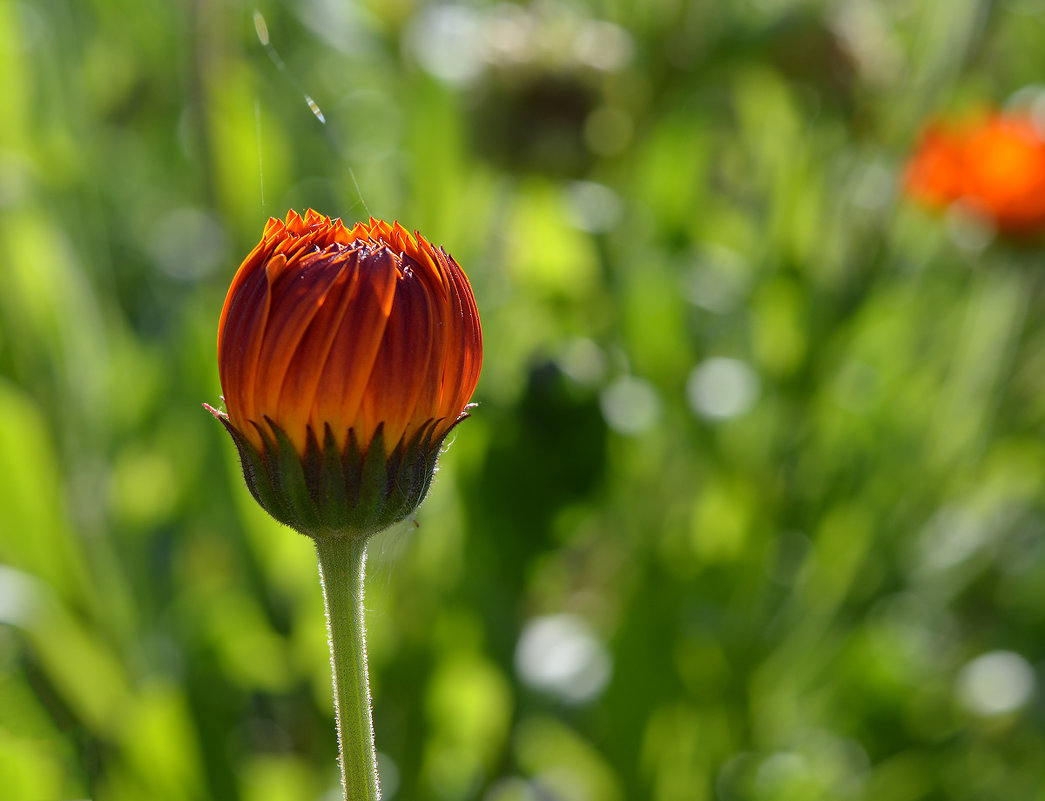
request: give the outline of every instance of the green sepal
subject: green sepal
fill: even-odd
[[[267,471],[263,454],[259,453],[239,430],[234,427],[228,419],[227,415],[204,403],[205,408],[222,424],[231,436],[238,451],[246,484],[256,502],[277,519],[281,519],[275,510],[279,504],[279,498],[273,491],[271,485],[265,478]]]
[[[285,511],[293,522],[289,524],[300,531],[317,531],[320,527],[320,515],[317,501],[309,491],[309,483],[306,478],[306,461],[299,456],[294,446],[286,435],[270,418],[266,417],[266,422],[275,435],[275,441],[261,433],[266,447],[267,460],[273,485],[282,502]]]
[[[331,427],[325,424],[323,447],[320,448],[310,427],[309,432],[309,448],[314,450],[307,451],[305,462],[310,470],[309,485],[317,488],[318,492],[316,499],[321,521],[324,528],[331,530],[337,529],[344,515],[343,508],[350,505],[345,495],[345,467]]]
[[[385,452],[383,423],[379,423],[362,461],[358,487],[359,495],[355,511],[360,521],[370,521],[382,518],[388,495],[382,490],[386,484],[386,466],[389,461]],[[350,432],[350,440],[354,440],[354,432]]]
[[[416,506],[411,506],[415,497],[425,498],[434,474],[441,441],[433,447],[432,440],[436,421],[430,421],[416,432],[409,442],[389,456],[387,475],[392,480],[386,488],[386,495],[390,509],[401,518],[408,516]]]
[[[239,453],[246,483],[254,499],[275,519],[315,539],[345,536],[366,538],[408,517],[423,501],[432,482],[440,449],[446,433],[436,438],[437,421],[432,420],[423,425],[407,440],[402,440],[389,451],[384,441],[384,426],[380,424],[365,450],[361,449],[354,430],[348,432],[346,447],[342,451],[330,426],[325,426],[321,445],[313,429],[309,428],[304,456],[299,453],[281,428],[266,417],[267,428],[254,424],[265,447],[260,450],[220,412],[205,405],[231,435]]]
[[[365,454],[360,452],[354,430],[350,430],[347,439],[346,449],[341,459],[343,467],[344,482],[342,488],[342,504],[353,509],[358,508],[360,501],[363,470],[363,463]]]

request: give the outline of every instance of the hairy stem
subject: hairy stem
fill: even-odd
[[[325,538],[316,542],[327,619],[342,781],[346,801],[379,801],[380,797],[377,770],[366,654],[363,591],[366,542],[364,537],[343,536]]]

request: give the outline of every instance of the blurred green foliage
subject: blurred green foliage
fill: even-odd
[[[486,357],[474,418],[458,429],[418,519],[372,541],[367,592],[376,731],[387,798],[411,801],[740,801],[1045,799],[1045,615],[1045,334],[1041,244],[1005,244],[955,216],[933,219],[899,198],[899,171],[917,129],[935,113],[1000,102],[1045,73],[1045,8],[1037,0],[880,2],[622,0],[444,5],[378,0],[140,3],[127,0],[0,0],[0,796],[7,801],[62,799],[276,801],[335,800],[338,769],[321,598],[311,544],[263,516],[244,489],[232,443],[199,404],[219,398],[214,341],[223,292],[269,216],[311,206],[335,216],[396,218],[450,250],[471,276],[484,322]]]

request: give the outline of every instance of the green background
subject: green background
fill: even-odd
[[[376,733],[387,797],[409,801],[873,801],[1045,799],[1045,673],[1045,342],[1041,246],[1001,242],[959,213],[934,218],[901,198],[901,167],[927,118],[1005,102],[1045,74],[1043,2],[679,0],[432,6],[406,0],[259,2],[273,52],[261,46],[252,4],[195,0],[0,0],[0,797],[6,801],[218,799],[222,801],[334,801],[338,779],[324,623],[314,552],[306,539],[266,519],[244,489],[231,440],[200,404],[219,400],[214,337],[230,277],[271,216],[311,206],[334,216],[395,218],[451,251],[471,278],[484,325],[485,361],[474,417],[456,430],[428,499],[415,518],[372,541],[367,588]]]

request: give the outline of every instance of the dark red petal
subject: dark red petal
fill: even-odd
[[[424,384],[428,379],[434,325],[436,320],[425,284],[408,268],[397,280],[396,294],[380,349],[370,375],[360,415],[361,437],[370,438],[379,423],[384,422],[384,438],[389,447],[394,446],[407,431]]]
[[[415,423],[420,424],[438,416],[441,403],[443,371],[448,350],[453,340],[453,322],[443,281],[434,270],[426,270],[421,266],[414,274],[414,281],[423,287],[429,318],[427,348],[429,355],[427,362],[418,378],[420,390],[408,417]]]
[[[439,417],[448,420],[450,425],[460,415],[472,395],[480,373],[482,354],[481,329],[472,291],[464,274],[450,256],[444,254],[451,290],[450,310],[453,339],[448,347],[442,379],[442,392]]]
[[[257,415],[253,390],[261,344],[267,323],[271,299],[265,270],[261,265],[245,269],[241,268],[226,299],[219,330],[218,353],[219,374],[226,405],[232,423],[242,431],[251,432],[247,421],[260,419]]]
[[[297,446],[304,447],[305,431],[312,397],[283,396],[284,380],[291,362],[305,332],[319,309],[328,290],[338,275],[338,264],[332,259],[320,259],[307,263],[288,263],[282,271],[269,270],[272,300],[269,319],[258,360],[259,367],[254,386],[254,392],[259,409],[279,423]]]
[[[383,338],[396,290],[396,270],[394,261],[385,250],[360,260],[358,280],[354,283],[353,292],[344,300],[346,311],[332,344],[323,371],[323,379],[317,388],[310,419],[329,422],[337,440],[343,446],[347,441],[348,431],[356,425],[368,381]],[[370,443],[357,432],[362,447]]]
[[[346,300],[354,291],[354,285],[358,278],[358,267],[355,253],[348,252],[343,256],[338,258],[336,264],[336,275],[321,300],[289,363],[284,379],[275,416],[276,420],[287,420],[304,414],[306,423],[311,423],[316,430],[322,431],[324,422],[310,419],[318,386],[323,379],[323,372],[336,335],[348,307]]]

